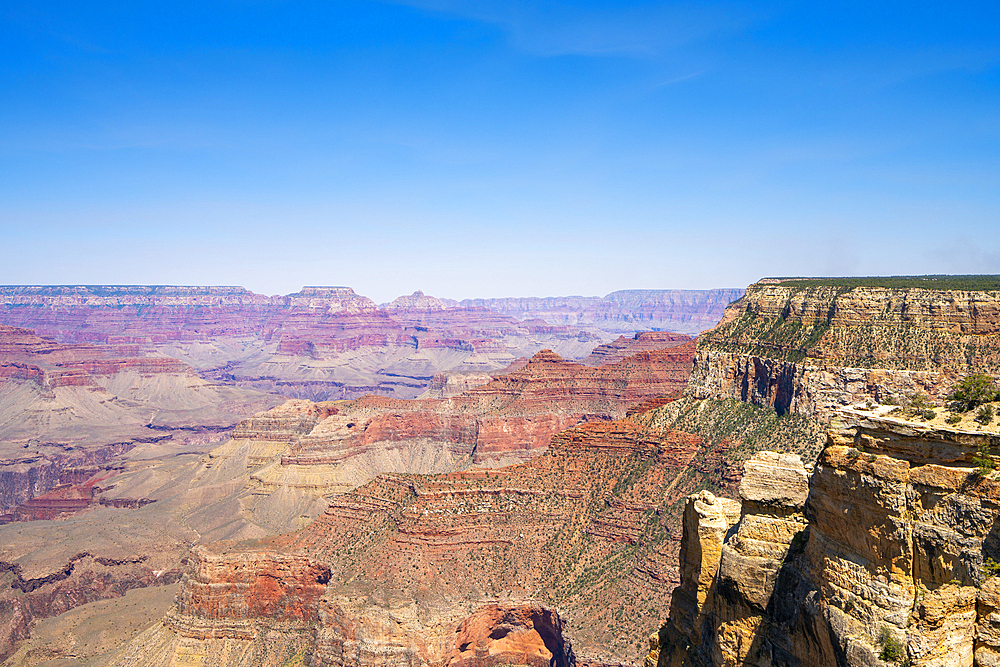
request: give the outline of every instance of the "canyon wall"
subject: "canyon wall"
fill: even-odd
[[[809,664],[846,666],[899,664],[972,667],[997,664],[1000,653],[996,627],[1000,510],[997,474],[981,464],[983,448],[994,450],[1000,443],[996,427],[977,429],[913,423],[881,410],[842,410],[832,420],[826,447],[813,469],[792,457],[762,453],[748,463],[739,489],[740,503],[695,494],[687,502],[681,564],[682,583],[674,592],[669,621],[653,640],[654,649],[647,662],[661,667],[687,665],[787,666]]]
[[[940,400],[959,377],[971,373],[1000,374],[1000,291],[973,291],[843,285],[819,280],[762,281],[750,286],[743,298],[729,307],[719,326],[701,335],[688,393],[695,397],[727,397],[773,407],[781,413],[792,411],[828,417],[836,408],[862,401],[907,402],[915,392]]]
[[[209,381],[257,389],[286,396],[324,400],[353,398],[372,393],[412,399],[423,391],[437,372],[448,371],[485,373],[502,369],[518,358],[548,347],[570,357],[585,357],[603,338],[596,330],[551,324],[538,320],[525,322],[482,307],[460,307],[420,293],[400,298],[383,308],[347,287],[305,287],[301,292],[282,296],[262,296],[240,287],[113,286],[0,286],[0,322],[17,327],[28,327],[63,344],[129,345],[142,356],[172,357],[190,365]],[[7,367],[3,373],[24,374],[22,370]]]

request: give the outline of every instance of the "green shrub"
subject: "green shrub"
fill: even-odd
[[[983,405],[978,409],[975,420],[981,424],[988,425],[994,418],[995,414],[992,405]]]
[[[886,662],[902,663],[906,658],[906,653],[905,648],[901,641],[897,639],[888,627],[883,626],[877,641],[881,650],[879,658]]]
[[[963,411],[968,411],[978,406],[997,400],[998,396],[997,388],[992,377],[984,374],[973,374],[964,378],[953,387],[951,392],[946,398],[954,403]]]
[[[997,467],[995,462],[990,454],[990,448],[988,443],[984,443],[977,449],[977,454],[973,457],[973,461],[976,465],[977,469],[977,473],[979,477],[985,477]]]
[[[987,557],[983,566],[983,572],[986,578],[996,577],[996,576],[1000,575],[1000,563],[997,563],[992,557]]]
[[[952,412],[948,416],[945,421],[949,424],[953,425],[961,422],[962,418],[960,414]]]
[[[936,416],[936,412],[931,409],[922,409],[920,413],[921,418],[927,421],[934,419]]]
[[[916,393],[911,396],[909,407],[917,411],[921,411],[933,407],[928,398],[925,394]]]

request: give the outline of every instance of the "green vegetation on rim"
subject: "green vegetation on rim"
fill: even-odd
[[[726,458],[733,464],[740,464],[759,451],[767,450],[799,454],[805,462],[814,461],[826,443],[826,429],[817,419],[796,413],[780,415],[772,408],[758,406],[733,399],[700,399],[684,398],[641,416],[647,420],[647,426],[652,429],[675,429],[701,436],[713,446],[722,443],[730,443]]]
[[[795,291],[812,287],[836,287],[852,289],[859,287],[867,287],[897,289],[918,289],[976,291],[1000,291],[1000,275],[925,275],[921,276],[823,277],[781,278],[764,279],[771,281],[779,281],[782,286],[792,287]]]
[[[957,408],[963,411],[968,411],[974,408],[1000,399],[1000,394],[992,377],[984,374],[973,374],[964,378],[953,387],[952,391],[946,398],[955,403]]]
[[[830,324],[825,321],[813,324],[804,324],[800,319],[788,319],[759,316],[752,312],[746,312],[740,318],[715,330],[701,334],[698,345],[699,349],[722,349],[732,352],[733,343],[737,344],[739,353],[787,361],[799,362],[806,358],[808,349],[816,345],[830,328]]]

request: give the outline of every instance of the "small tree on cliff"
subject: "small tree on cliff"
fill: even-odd
[[[973,374],[964,378],[953,387],[951,392],[946,398],[955,403],[957,407],[963,411],[968,411],[980,405],[997,400],[998,396],[997,388],[992,377],[984,374]]]

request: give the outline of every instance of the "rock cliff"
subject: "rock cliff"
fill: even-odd
[[[973,431],[921,424],[863,409],[841,410],[831,422],[828,443],[813,470],[794,457],[763,453],[748,462],[739,488],[740,504],[696,494],[687,500],[681,567],[682,582],[673,595],[669,621],[655,638],[647,664],[785,666],[810,664],[843,666],[900,664],[973,667],[997,664],[1000,654],[995,615],[998,584],[998,482],[985,453],[1000,444],[994,428]]]
[[[613,292],[603,297],[546,297],[477,299],[463,300],[460,305],[484,307],[522,320],[541,319],[551,324],[589,326],[606,332],[621,333],[654,329],[695,335],[714,326],[719,320],[728,304],[742,296],[743,289],[717,289],[713,290],[624,290]]]
[[[688,393],[695,397],[728,397],[774,407],[780,412],[792,411],[828,417],[836,408],[860,401],[907,401],[916,392],[940,399],[960,375],[978,372],[1000,374],[1000,290],[962,289],[961,281],[935,289],[935,281],[911,282],[873,279],[867,282],[835,279],[787,280],[767,279],[750,286],[743,298],[729,307],[719,326],[701,335]]]

